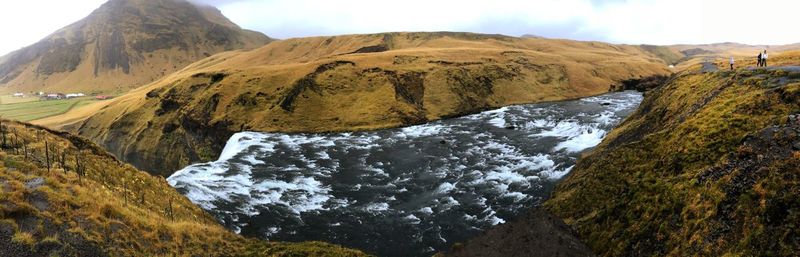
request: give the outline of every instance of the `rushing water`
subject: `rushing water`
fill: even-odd
[[[463,241],[485,229],[504,222],[539,204],[551,191],[556,181],[570,171],[581,152],[598,144],[609,130],[632,112],[642,99],[641,93],[622,92],[572,101],[514,106],[463,117],[444,120],[418,126],[369,132],[322,134],[238,133],[229,140],[218,161],[188,166],[168,178],[169,183],[194,202],[213,214],[228,227],[243,234],[279,241],[326,241],[360,249],[382,256],[425,256],[446,249],[454,242]]]

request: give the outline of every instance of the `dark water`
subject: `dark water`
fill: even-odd
[[[636,108],[643,96],[635,92],[622,92],[573,101],[516,106],[407,128],[355,133],[313,134],[239,133],[230,138],[219,161],[189,166],[171,176],[168,181],[183,194],[213,214],[228,227],[243,234],[279,241],[325,241],[361,249],[380,256],[427,256],[448,248],[452,243],[465,240],[490,227],[504,222],[539,204],[551,191],[556,181],[569,172],[581,152],[598,144],[608,131]]]

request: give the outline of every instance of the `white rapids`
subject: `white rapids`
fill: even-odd
[[[275,240],[299,241],[318,240],[359,248],[381,256],[421,256],[447,249],[452,243],[464,240],[486,228],[502,223],[539,204],[551,191],[556,181],[570,172],[580,153],[599,144],[608,132],[635,109],[642,100],[641,94],[634,92],[620,92],[580,100],[506,107],[473,115],[404,128],[367,132],[321,134],[291,134],[244,132],[232,136],[217,161],[188,166],[168,178],[169,183],[194,202],[214,215],[228,227],[240,233]]]

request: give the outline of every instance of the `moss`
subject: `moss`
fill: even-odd
[[[784,72],[751,71],[766,77],[741,79],[739,73],[717,73],[680,75],[664,86],[649,93],[638,111],[611,133],[601,145],[578,163],[570,175],[561,183],[545,206],[576,229],[592,248],[603,256],[698,255],[758,255],[769,252],[778,255],[790,256],[800,245],[795,239],[797,229],[787,224],[800,224],[797,184],[800,164],[791,149],[797,139],[795,128],[785,128],[786,116],[800,111],[791,93],[797,87],[791,84],[768,88],[761,87],[761,81],[782,79],[789,74]]]

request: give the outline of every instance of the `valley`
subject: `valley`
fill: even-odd
[[[283,132],[325,132],[370,130],[412,125],[509,105],[580,98],[608,92],[610,86],[626,79],[670,73],[663,61],[636,47],[591,42],[539,39],[523,39],[505,36],[442,32],[438,33],[393,33],[293,39],[275,42],[253,51],[223,53],[195,63],[174,74],[104,104],[91,105],[52,119],[39,120],[37,124],[63,128],[91,139],[139,168],[165,176],[189,164],[216,159],[230,136],[240,131]],[[386,45],[386,51],[359,54],[374,45]]]
[[[56,30],[33,44],[0,56],[0,256],[635,256],[795,256],[800,247],[800,44],[708,43],[716,31],[706,29],[697,44],[651,44],[673,41],[675,24],[641,23],[657,40],[637,42],[638,34],[621,38],[629,24],[595,13],[654,4],[649,2],[569,3],[570,15],[587,15],[553,27],[555,31],[577,26],[571,35],[534,30],[519,37],[499,34],[530,16],[550,20],[563,13],[518,15],[487,33],[442,31],[442,24],[469,20],[468,31],[487,31],[482,24],[499,24],[490,18],[508,5],[472,11],[469,3],[435,17],[450,17],[424,26],[408,20],[390,30],[376,30],[394,14],[372,15],[345,28],[299,30],[338,10],[342,15],[324,23],[338,24],[363,14],[356,7],[344,11],[333,5],[280,9],[297,3],[265,1],[155,0],[107,0],[82,19]],[[768,67],[759,67],[756,58],[768,54]],[[271,34],[245,29],[232,20]],[[422,22],[427,10],[413,10]]]

